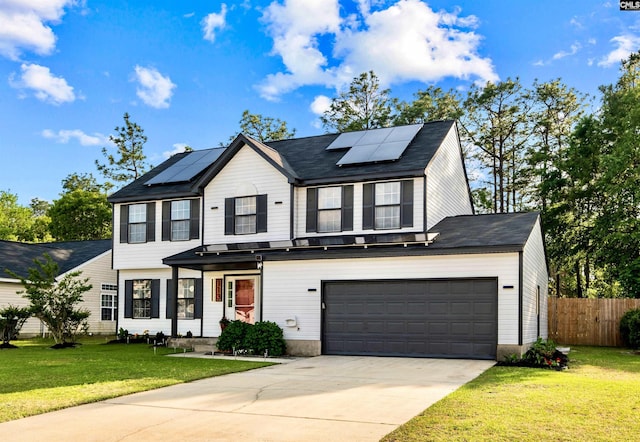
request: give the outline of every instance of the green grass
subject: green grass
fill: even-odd
[[[530,441],[551,440],[557,441],[638,440],[640,427],[640,356],[624,349],[597,347],[571,347],[569,370],[561,372],[538,369],[495,366],[385,437],[382,441]]]
[[[163,356],[175,351],[169,348],[158,348],[155,355],[152,347],[145,344],[105,344],[105,338],[94,338],[77,347],[58,350],[49,349],[53,341],[37,340],[11,341],[20,348],[0,350],[0,423],[11,420],[77,405],[204,378],[248,370],[269,365],[271,363],[214,359],[210,358],[176,358]]]

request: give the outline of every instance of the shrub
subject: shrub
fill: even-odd
[[[256,322],[247,332],[245,340],[246,348],[256,354],[263,355],[266,353],[273,356],[279,356],[285,353],[286,345],[283,336],[283,331],[276,323],[268,321]]]
[[[31,315],[29,309],[10,305],[0,310],[0,339],[5,346],[9,346],[9,342],[17,337],[24,323]]]
[[[620,320],[620,329],[621,337],[625,346],[635,349],[640,348],[640,308],[638,309],[633,309],[626,312]]]
[[[523,355],[523,361],[534,366],[543,366],[547,365],[547,361],[552,360],[555,352],[556,344],[551,340],[545,340],[541,338],[538,338],[528,351]]]
[[[229,323],[219,336],[216,345],[219,350],[228,351],[246,349],[245,343],[245,339],[247,332],[252,325],[239,320],[234,320]]]

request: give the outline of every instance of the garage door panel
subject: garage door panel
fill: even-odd
[[[337,354],[452,357],[494,359],[497,345],[497,279],[482,279],[419,280],[397,281],[357,281],[325,283],[323,287],[323,300],[326,306],[323,315],[323,352],[327,354]]]

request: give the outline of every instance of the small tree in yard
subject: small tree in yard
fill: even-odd
[[[57,282],[56,277],[59,272],[59,268],[49,255],[44,254],[44,262],[38,259],[34,260],[35,267],[30,268],[26,278],[19,276],[12,272],[8,272],[20,280],[25,290],[17,292],[30,301],[29,309],[32,315],[39,319],[47,326],[55,341],[55,348],[73,346],[77,333],[86,326],[86,319],[90,316],[90,312],[84,309],[78,309],[77,305],[83,300],[83,293],[91,289],[88,278],[80,279],[81,271],[67,273]]]
[[[2,344],[0,344],[0,348],[17,348],[10,344],[10,341],[16,338],[25,321],[31,316],[29,309],[8,305],[10,306],[0,309],[0,339],[2,340]]]

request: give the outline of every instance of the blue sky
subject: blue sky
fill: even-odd
[[[72,172],[98,175],[93,161],[103,159],[101,149],[116,126],[122,125],[125,111],[143,128],[149,140],[144,149],[151,163],[156,165],[185,145],[200,149],[218,146],[237,132],[243,110],[283,120],[302,137],[324,133],[318,118],[330,99],[360,73],[372,69],[394,96],[409,101],[415,92],[432,84],[465,91],[473,82],[495,81],[518,76],[524,85],[561,78],[567,85],[597,97],[599,85],[616,82],[621,59],[640,48],[640,11],[620,11],[619,1],[527,1],[311,0],[238,1],[114,0],[0,0],[0,189],[16,193],[24,206],[34,197],[51,201],[59,197],[62,180]]]

